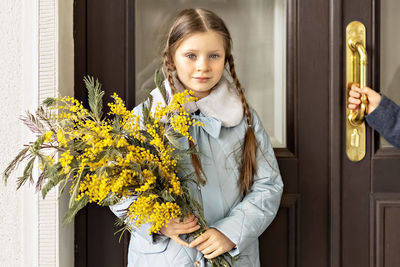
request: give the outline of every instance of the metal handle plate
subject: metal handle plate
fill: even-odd
[[[358,21],[353,21],[347,25],[346,30],[346,109],[346,153],[349,159],[353,161],[360,161],[365,157],[366,149],[365,123],[364,119],[367,103],[367,99],[365,95],[362,95],[361,99],[362,103],[359,111],[354,111],[347,108],[348,102],[347,102],[349,90],[352,83],[359,83],[361,88],[366,87],[367,77],[367,62],[366,41],[366,30],[364,25]]]

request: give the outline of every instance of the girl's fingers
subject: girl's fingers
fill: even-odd
[[[196,248],[198,251],[202,251],[209,247],[213,245],[213,243],[209,242],[209,239],[205,241],[196,246]]]
[[[162,228],[161,233],[167,236],[172,238],[172,236],[181,234],[185,234],[193,232],[199,229],[200,227],[198,224],[198,219],[193,215],[190,216],[186,218],[185,218],[183,222],[180,222],[180,218],[175,218],[170,221],[166,226]]]
[[[198,237],[189,244],[189,247],[193,247],[197,246],[207,240],[208,240],[209,236],[207,234],[206,236],[204,232],[203,234]]]
[[[177,218],[173,218],[170,222],[169,224],[179,224],[180,223],[180,219],[178,216]]]
[[[193,222],[197,223],[198,220],[197,217],[194,216],[189,218],[183,219],[185,220],[181,223],[179,224],[189,224]]]
[[[175,224],[170,226],[170,233],[174,235],[191,233],[199,229],[200,227],[201,226],[197,224],[197,219],[189,224]]]
[[[200,250],[204,255],[208,255],[212,253],[213,252],[218,249],[218,245],[215,243],[212,244],[201,250]]]
[[[184,224],[175,225],[174,228],[179,231],[187,231],[192,228],[196,227],[198,225],[196,220],[190,223]]]
[[[189,229],[187,233],[191,233],[200,229],[201,226],[197,224],[198,225],[196,225],[193,227]]]
[[[181,229],[179,234],[186,234],[191,233],[199,229],[200,229],[200,225],[196,225],[188,229],[182,230]]]
[[[180,228],[184,227],[189,228],[193,225],[196,225],[198,221],[198,220],[195,216],[194,219],[189,220],[181,222],[179,218],[176,218],[172,220],[171,221],[168,225],[173,227],[176,228]]]
[[[180,222],[185,224],[188,223],[189,223],[194,220],[197,219],[194,215],[191,215],[189,216],[185,218],[184,218],[183,222]]]
[[[222,249],[218,249],[216,250],[210,254],[206,255],[203,256],[207,259],[212,259],[222,254],[223,253]]]
[[[197,223],[197,217],[196,217],[193,215],[190,216],[183,219],[185,220],[181,221],[181,219],[179,217],[172,219],[170,223],[184,225],[184,224],[188,224],[194,221],[195,219]]]

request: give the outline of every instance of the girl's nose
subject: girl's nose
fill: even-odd
[[[196,65],[196,70],[199,71],[208,71],[209,69],[209,65],[207,59],[208,58],[201,57],[197,60]]]

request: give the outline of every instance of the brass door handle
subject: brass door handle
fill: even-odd
[[[366,50],[363,44],[359,42],[352,38],[351,38],[348,43],[349,48],[353,51],[353,55],[354,54],[358,53],[359,57],[359,72],[360,88],[364,88],[366,86],[367,54]],[[357,111],[351,110],[348,119],[350,123],[354,126],[358,126],[364,121],[364,117],[366,112],[367,98],[363,93],[361,97],[361,102],[360,109]],[[352,58],[353,72],[353,81],[355,82],[358,80],[357,75],[357,58],[355,54]]]
[[[353,21],[347,25],[346,30],[346,109],[346,154],[351,161],[361,161],[365,156],[366,141],[365,120],[365,115],[367,104],[367,99],[365,95],[361,95],[361,102],[360,109],[357,111],[351,110],[347,108],[348,104],[347,99],[351,84],[355,83],[359,83],[361,88],[366,87],[367,77],[367,63],[366,40],[366,30],[364,25],[358,21]]]

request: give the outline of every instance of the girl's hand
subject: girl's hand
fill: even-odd
[[[226,236],[216,229],[212,228],[206,230],[203,234],[190,243],[189,247],[196,247],[198,251],[201,251],[206,259],[212,259],[224,253],[229,251],[235,247],[235,244]]]
[[[381,100],[381,95],[376,92],[370,88],[367,87],[363,88],[359,88],[359,84],[353,84],[351,85],[351,89],[349,92],[348,104],[348,108],[354,110],[358,110],[360,107],[361,102],[360,97],[361,99],[361,94],[365,94],[367,97],[368,101],[366,113],[369,114],[375,110],[375,109],[379,104]]]
[[[184,246],[188,247],[189,245],[188,243],[182,240],[179,236],[181,234],[186,234],[191,233],[199,229],[200,225],[197,224],[198,220],[194,215],[191,215],[183,220],[183,222],[180,222],[180,218],[176,218],[172,219],[169,223],[161,228],[159,232],[165,236],[169,237],[170,238],[181,245]]]

